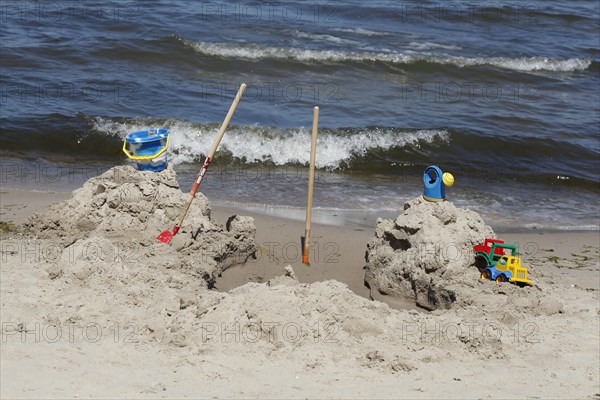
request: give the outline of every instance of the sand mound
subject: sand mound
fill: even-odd
[[[31,231],[40,238],[65,238],[66,240],[79,239],[91,236],[117,237],[126,233],[138,238],[151,239],[163,230],[172,226],[177,217],[186,198],[186,194],[181,192],[174,170],[170,167],[159,173],[137,170],[130,166],[117,166],[99,176],[91,178],[66,201],[52,206],[46,211],[40,214],[34,214],[27,223]],[[182,228],[189,232],[191,226],[201,227],[203,222],[210,222],[210,211],[206,197],[200,193],[196,197],[187,217],[187,222]]]
[[[357,296],[343,283],[330,281],[302,284],[293,278],[293,272],[286,271],[287,276],[280,276],[264,284],[248,283],[227,293],[203,292],[198,296],[182,299],[180,310],[169,322],[165,329],[152,329],[156,340],[189,348],[193,353],[216,354],[220,357],[235,356],[259,357],[270,360],[293,360],[309,370],[328,364],[349,364],[378,369],[391,374],[408,372],[420,367],[423,363],[442,360],[449,351],[471,359],[503,358],[502,341],[499,337],[482,337],[459,327],[463,320],[455,315],[435,316],[406,310],[396,311],[382,303]],[[434,332],[441,322],[453,328],[451,341],[440,337],[440,332]],[[431,341],[434,347],[424,347],[423,342]]]
[[[232,216],[225,227],[211,222],[209,205],[205,195],[198,193],[179,232],[170,245],[159,243],[155,238],[161,231],[172,228],[187,197],[179,188],[174,170],[170,167],[159,173],[138,171],[130,166],[117,166],[97,177],[91,178],[66,201],[53,205],[45,212],[32,215],[26,225],[37,238],[52,240],[63,248],[61,256],[56,260],[48,260],[48,271],[51,278],[63,277],[90,284],[96,279],[102,279],[107,289],[134,276],[147,274],[148,283],[159,277],[167,279],[171,276],[164,270],[175,270],[200,279],[194,285],[209,286],[213,284],[216,276],[229,266],[244,262],[256,252],[254,220],[250,217]]]
[[[476,212],[455,207],[451,202],[430,203],[420,197],[405,203],[403,213],[393,220],[378,219],[374,238],[368,243],[366,256],[367,264],[365,282],[372,290],[387,295],[406,297],[414,300],[418,306],[432,310],[440,308],[450,308],[457,299],[468,292],[469,287],[474,287],[478,278],[478,270],[472,265],[474,261],[472,246],[483,241],[487,237],[494,237],[494,232]]]

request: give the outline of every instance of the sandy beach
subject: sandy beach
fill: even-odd
[[[224,226],[231,215],[253,216],[256,226],[256,257],[224,269],[210,286],[193,274],[164,264],[93,261],[94,270],[81,274],[77,253],[55,257],[57,241],[34,239],[22,226],[33,212],[44,212],[49,204],[69,199],[71,194],[2,190],[2,205],[2,225],[2,398],[508,398],[598,398],[600,393],[599,358],[599,252],[598,233],[528,233],[500,235],[505,241],[518,243],[535,285],[532,289],[481,283],[475,273],[473,281],[477,292],[470,304],[446,310],[427,311],[408,300],[373,294],[365,285],[365,254],[374,229],[314,224],[314,250],[309,267],[300,262],[300,236],[303,232],[303,222],[212,205],[210,219],[215,227]],[[160,258],[160,247],[144,245],[139,254]],[[125,232],[120,237],[122,242],[133,237]],[[85,243],[101,246],[101,241]]]

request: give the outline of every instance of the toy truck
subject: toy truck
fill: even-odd
[[[473,247],[475,254],[476,258],[482,257],[485,262],[485,267],[494,266],[499,259],[505,254],[505,250],[510,250],[510,256],[516,256],[517,246],[513,244],[506,244],[503,240],[486,238],[483,245],[477,245]]]
[[[532,281],[528,279],[528,268],[522,267],[520,257],[504,255],[493,265],[489,265],[481,274],[481,278],[485,280],[495,280],[497,283],[510,282],[514,283],[520,286],[531,285]]]
[[[475,252],[476,257],[484,257],[487,261],[487,257],[491,252],[491,244],[496,243],[504,244],[504,241],[500,239],[485,238],[484,244],[475,245],[473,248],[474,254]],[[497,259],[504,254],[504,250],[499,247],[495,247],[494,254],[493,258]]]

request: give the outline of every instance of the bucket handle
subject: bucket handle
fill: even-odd
[[[144,156],[140,156],[134,155],[129,152],[126,147],[127,146],[127,142],[125,139],[122,150],[130,159],[138,161],[145,161],[153,159],[160,156],[161,155],[168,149],[171,134],[167,135],[167,141],[165,145],[161,150],[156,153],[152,155]]]

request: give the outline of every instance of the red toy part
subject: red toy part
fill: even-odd
[[[487,254],[489,254],[491,250],[491,248],[490,244],[493,243],[504,243],[504,241],[500,239],[498,239],[486,238],[483,245],[482,244],[476,245],[473,248],[474,253],[483,252]],[[503,255],[504,253],[504,249],[500,248],[495,248],[494,253],[494,254],[499,255]]]

